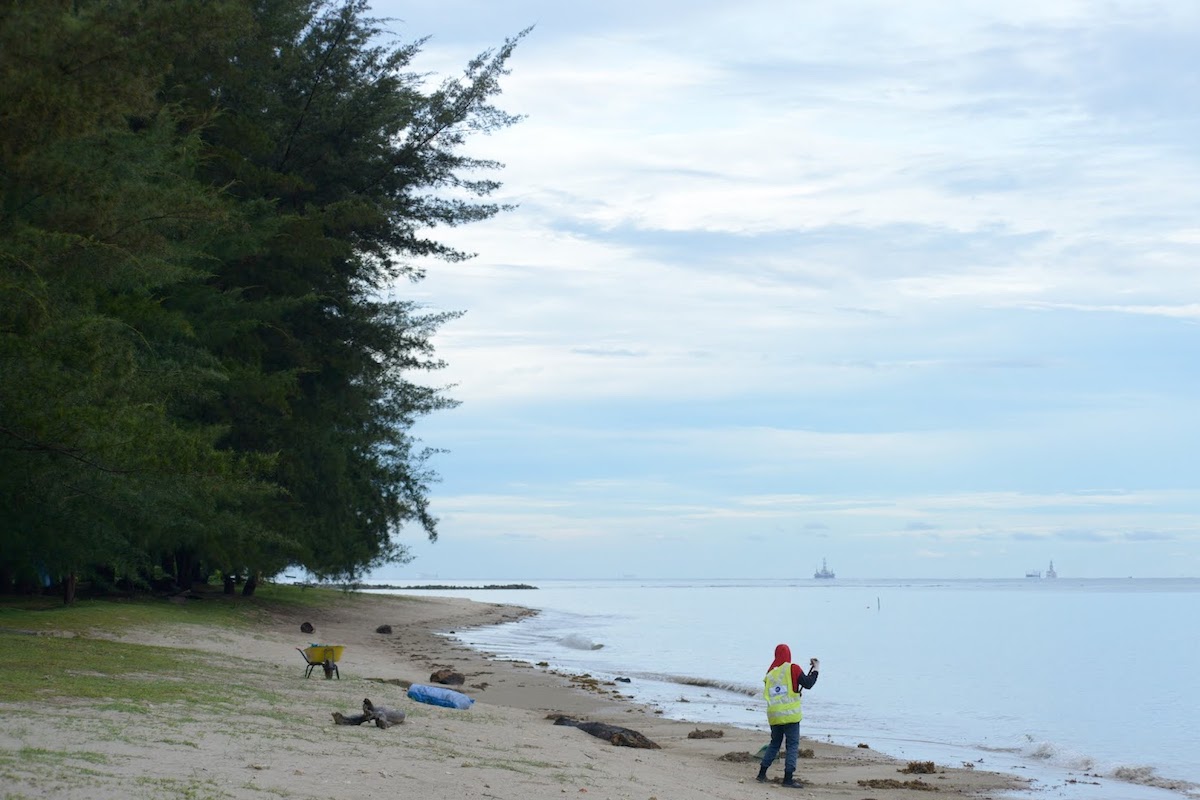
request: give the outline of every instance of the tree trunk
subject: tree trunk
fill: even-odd
[[[63,589],[63,599],[64,605],[71,605],[75,602],[77,583],[77,575],[73,571],[68,573],[64,577],[62,585]]]
[[[257,571],[251,571],[248,575],[247,579],[243,587],[242,594],[245,597],[253,596],[255,590],[258,582],[258,575]]]
[[[199,564],[192,551],[180,548],[174,554],[176,580],[180,589],[190,590],[195,582],[199,581]]]
[[[178,573],[174,554],[164,554],[160,555],[160,568],[164,576],[161,580],[157,581],[157,588],[161,591],[167,591],[178,590],[183,588],[181,579]]]
[[[228,595],[234,595],[237,580],[237,576],[231,573],[224,573],[223,578],[223,594]]]

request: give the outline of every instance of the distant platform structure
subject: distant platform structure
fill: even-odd
[[[826,559],[823,558],[821,567],[814,572],[814,579],[834,579],[836,576],[834,572],[828,569]]]
[[[1054,566],[1052,559],[1044,575],[1045,578],[1050,579],[1058,578]],[[1043,572],[1039,570],[1032,570],[1025,573],[1025,578],[1030,578],[1039,579],[1043,578]]]

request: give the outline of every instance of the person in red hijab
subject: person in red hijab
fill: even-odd
[[[777,756],[782,745],[786,739],[784,774],[781,786],[800,789],[804,784],[794,779],[799,750],[799,723],[802,719],[801,706],[802,689],[811,689],[817,681],[820,664],[818,658],[809,658],[810,670],[806,675],[800,666],[791,662],[791,651],[787,644],[778,644],[775,650],[775,657],[764,678],[764,696],[767,702],[767,713],[771,731],[771,740],[763,756],[756,780],[765,783],[768,769]]]

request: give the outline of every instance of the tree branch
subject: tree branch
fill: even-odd
[[[65,456],[97,470],[110,474],[131,474],[133,470],[119,470],[106,467],[80,454],[78,450],[38,441],[22,435],[6,427],[0,426],[0,433],[23,443],[25,446],[17,449],[29,452],[41,452]]]

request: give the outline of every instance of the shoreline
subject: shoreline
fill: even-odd
[[[777,786],[783,770],[782,753],[770,769],[767,785],[754,782],[759,759],[748,762],[722,761],[721,757],[755,754],[766,741],[765,732],[726,723],[699,723],[668,718],[652,705],[639,702],[614,681],[600,681],[586,673],[572,674],[525,661],[505,658],[467,644],[457,635],[462,631],[515,621],[541,612],[515,604],[453,598],[358,592],[360,597],[405,599],[453,609],[452,616],[438,624],[432,619],[425,620],[417,635],[425,642],[430,668],[451,668],[465,675],[465,685],[457,688],[472,696],[478,705],[490,704],[545,715],[561,714],[636,730],[660,745],[661,751],[646,751],[612,746],[601,740],[591,740],[602,749],[632,754],[653,752],[684,758],[688,774],[706,774],[705,785],[679,792],[661,786],[650,794],[661,800],[696,797],[698,791],[711,796],[719,784],[734,792],[775,790],[789,797],[798,793]],[[1029,781],[1008,773],[937,765],[936,775],[900,773],[910,763],[869,748],[834,744],[815,739],[802,731],[801,748],[813,750],[813,757],[799,760],[796,778],[806,781],[807,797],[870,797],[880,800],[911,798],[913,789],[902,785],[913,781],[933,784],[941,797],[1002,798],[1030,790]],[[691,739],[687,735],[703,729],[722,734],[712,739]],[[585,741],[591,737],[570,731]]]
[[[818,697],[813,716],[800,725],[804,734],[852,748],[860,741],[897,759],[933,759],[940,764],[974,766],[1020,777],[1033,789],[1069,800],[1165,800],[1200,797],[1200,782],[1179,777],[1194,773],[1194,750],[1179,749],[1195,732],[1182,729],[1178,738],[1167,732],[1187,722],[1173,715],[1147,740],[1122,740],[1102,726],[1071,729],[1069,719],[1090,720],[1089,713],[1054,717],[1045,709],[1079,710],[1070,694],[1061,704],[1057,699],[1008,717],[992,696],[973,697],[984,686],[982,676],[972,685],[969,675],[989,676],[989,664],[951,674],[953,695],[926,688],[918,705],[903,697],[871,697],[869,689],[859,693],[858,684]],[[772,631],[755,629],[753,642],[734,618],[720,615],[738,604],[705,598],[705,620],[716,616],[722,629],[737,628],[719,643],[693,642],[697,634],[682,635],[659,621],[679,616],[673,597],[663,600],[671,613],[640,614],[645,601],[659,596],[655,590],[592,601],[589,594],[570,591],[541,599],[508,593],[496,599],[516,605],[531,603],[551,616],[544,622],[532,621],[507,629],[470,631],[462,639],[478,649],[536,661],[545,653],[556,668],[567,672],[591,670],[606,678],[631,677],[634,700],[663,710],[667,716],[704,725],[722,723],[765,732],[756,703],[762,688],[744,703],[739,697],[751,684],[726,682],[728,675],[746,676],[756,666],[742,655]],[[938,635],[948,660],[965,660],[1005,640],[972,626],[963,632],[976,645],[967,650]],[[860,647],[852,659],[842,653],[846,671],[829,675],[836,681],[846,675],[871,678],[876,665],[869,647]],[[1054,684],[1054,672],[1036,673],[1026,695],[1034,698]],[[651,590],[708,586],[705,582],[651,581],[639,588]],[[487,602],[493,597],[463,585],[449,596]],[[552,581],[540,588],[575,590],[588,587],[586,581]],[[735,694],[693,688],[694,675],[702,687],[731,688]],[[604,589],[620,589],[623,581],[595,581]],[[925,630],[933,636],[951,630],[953,623]],[[871,590],[867,608],[873,616],[877,593]],[[914,692],[937,684],[926,679]],[[873,641],[873,636],[856,636],[854,642]],[[866,680],[861,686],[889,685]],[[907,642],[890,643],[903,651]],[[962,708],[961,720],[951,709]],[[694,664],[691,653],[703,654]]]
[[[228,689],[242,698],[232,712],[211,715],[198,708],[154,707],[131,712],[63,697],[33,709],[1,702],[0,753],[60,752],[67,771],[47,778],[44,764],[16,768],[6,787],[12,797],[47,797],[47,780],[57,781],[49,795],[76,800],[98,800],[112,796],[225,798],[326,797],[335,794],[507,800],[585,795],[592,797],[670,800],[788,796],[853,800],[912,798],[914,788],[936,789],[940,798],[1007,799],[1031,784],[1013,775],[937,764],[934,774],[903,774],[907,763],[870,749],[851,748],[801,737],[814,756],[800,760],[796,776],[807,785],[802,791],[780,789],[781,759],[770,768],[768,784],[756,784],[757,760],[752,756],[765,742],[763,733],[728,725],[704,726],[714,738],[690,738],[697,725],[665,718],[625,696],[622,686],[488,655],[443,634],[524,618],[538,612],[517,606],[447,598],[355,593],[333,596],[317,609],[277,611],[251,628],[198,630],[185,625],[96,636],[131,644],[178,648],[194,653],[198,664],[229,658]],[[442,668],[463,674],[465,684],[452,687],[476,699],[470,710],[447,709],[411,701],[404,693],[409,683],[430,683],[430,674]],[[554,714],[636,730],[662,749],[621,748],[576,728],[553,725]],[[364,698],[407,712],[407,721],[387,729],[334,725],[331,713],[354,714]],[[312,643],[345,645],[337,679],[303,678],[305,663],[295,649]],[[89,753],[88,779],[72,779],[72,754]],[[194,784],[190,794],[180,792],[180,779]],[[159,793],[145,791],[146,784],[168,787]],[[304,621],[315,626],[312,634],[300,633]],[[721,760],[737,753],[746,761]]]

